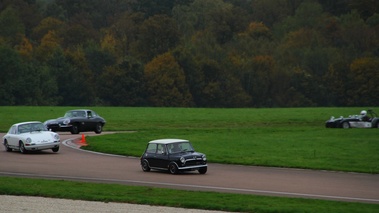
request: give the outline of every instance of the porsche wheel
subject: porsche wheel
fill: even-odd
[[[102,131],[102,127],[103,127],[101,123],[97,123],[95,128],[95,132],[96,134],[100,134]]]
[[[148,162],[145,160],[141,162],[141,166],[143,171],[146,172],[150,171],[150,168]]]
[[[178,166],[177,168],[176,164],[172,163],[169,165],[169,172],[172,174],[177,174],[178,172]]]
[[[4,145],[7,152],[11,152],[12,150],[12,148],[10,148],[8,143],[6,139],[4,142]]]
[[[19,150],[22,154],[26,154],[27,153],[27,149],[26,151],[24,143],[20,141],[19,146]]]
[[[349,122],[343,122],[342,124],[342,128],[343,128],[347,129],[351,127],[350,126]]]

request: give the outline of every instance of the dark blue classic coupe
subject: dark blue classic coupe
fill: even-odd
[[[94,111],[87,109],[78,109],[72,110],[66,112],[64,116],[56,119],[51,119],[43,122],[47,129],[56,132],[70,132],[73,134],[79,134],[80,132],[84,132],[93,131],[98,134],[101,133],[106,122],[104,118],[103,118]]]

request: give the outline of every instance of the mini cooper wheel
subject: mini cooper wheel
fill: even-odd
[[[26,154],[27,153],[27,149],[26,151],[25,146],[23,142],[20,142],[19,145],[19,150],[22,154]]]
[[[169,172],[172,174],[177,174],[178,172],[178,168],[176,164],[172,163],[169,165]]]
[[[96,134],[100,134],[102,131],[102,127],[103,127],[101,123],[97,123],[95,128],[95,132]]]
[[[6,139],[4,142],[4,145],[7,152],[11,152],[12,150],[12,148],[10,148],[8,143]]]
[[[141,162],[141,166],[143,171],[145,172],[149,172],[151,170],[147,161],[145,160]]]
[[[205,174],[207,171],[207,167],[201,167],[203,168],[199,168],[198,172],[201,174]]]
[[[342,124],[342,128],[348,129],[349,127],[350,129],[350,124],[347,122],[343,122]]]

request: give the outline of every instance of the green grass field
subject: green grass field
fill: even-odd
[[[184,108],[139,108],[117,107],[91,107],[107,120],[104,131],[134,131],[130,133],[120,133],[113,135],[106,135],[86,138],[89,144],[86,148],[94,151],[133,156],[140,156],[149,140],[161,138],[180,138],[189,139],[193,144],[196,150],[206,153],[209,162],[233,164],[319,169],[373,173],[379,173],[379,156],[378,129],[326,129],[324,123],[331,116],[346,116],[359,113],[362,108],[312,108],[234,109]],[[5,132],[12,123],[30,120],[45,120],[62,116],[66,110],[73,109],[73,107],[0,107],[0,115],[2,119],[0,131]]]
[[[190,140],[197,151],[206,153],[209,162],[233,164],[319,169],[361,172],[379,174],[379,150],[378,129],[326,129],[324,123],[331,116],[346,116],[359,113],[363,108],[284,108],[262,109],[215,109],[193,108],[139,108],[117,107],[91,107],[108,121],[103,131],[120,131],[120,133],[86,138],[88,145],[86,149],[102,152],[133,156],[140,156],[149,140],[161,138],[182,138]],[[88,200],[140,203],[231,211],[260,212],[379,212],[379,205],[296,199],[210,193],[174,191],[162,189],[153,189],[146,186],[135,190],[148,190],[153,197],[137,198],[137,193],[128,194],[128,199],[119,199],[108,197],[105,192],[103,196],[89,195]],[[62,116],[65,111],[77,107],[0,107],[0,132],[6,132],[11,124],[22,121],[35,120],[41,121]],[[42,182],[38,193],[11,189],[16,188],[16,183],[0,187],[0,194],[30,194],[36,196],[67,197],[73,199],[79,199],[80,191],[65,195],[55,194],[53,189],[45,188]],[[187,201],[174,201],[172,205],[162,194],[175,198],[176,194],[189,193]],[[220,206],[207,204],[203,205],[197,204],[200,197],[206,203],[212,203],[212,200],[234,200]],[[88,183],[70,183],[62,182],[71,186],[84,185]],[[89,183],[91,188],[104,187],[99,185]],[[55,181],[58,187],[62,181]],[[232,198],[227,196],[237,196]]]

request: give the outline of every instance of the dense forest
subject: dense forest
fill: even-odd
[[[282,107],[379,106],[379,0],[136,0],[0,0],[0,105],[6,106],[19,105],[42,106],[50,105],[71,106],[136,106],[199,107]]]

